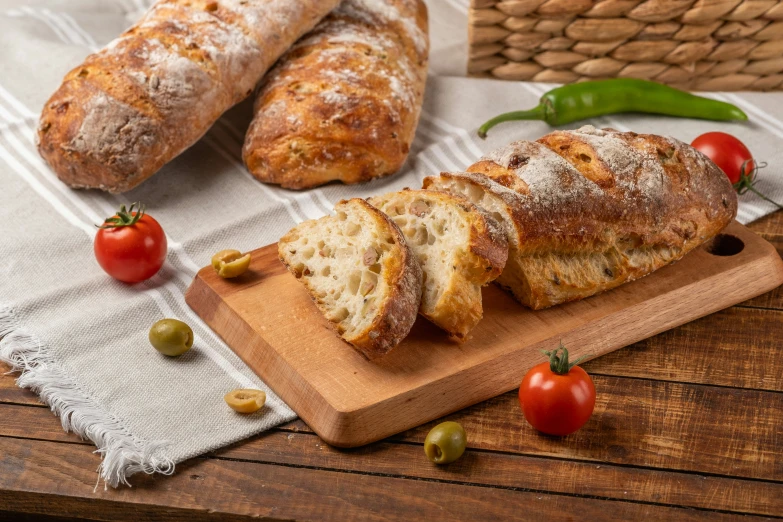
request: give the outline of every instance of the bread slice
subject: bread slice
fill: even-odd
[[[368,199],[370,203],[386,213],[401,229],[408,244],[415,254],[423,270],[423,291],[419,313],[448,332],[453,339],[462,341],[483,316],[481,288],[500,275],[508,255],[508,246],[505,235],[496,221],[465,198],[444,192],[420,190],[404,190]]]
[[[280,259],[292,274],[304,284],[316,305],[343,338],[369,359],[374,359],[388,353],[408,334],[416,319],[422,289],[422,271],[413,253],[408,247],[400,230],[387,216],[361,198],[339,202],[335,207],[336,215],[300,223],[279,240],[278,249]]]
[[[447,192],[464,197],[495,219],[505,233],[508,245],[508,257],[502,273],[493,281],[499,286],[510,292],[519,302],[534,309],[538,308],[537,303],[531,296],[532,295],[523,266],[524,261],[528,258],[522,252],[524,241],[524,231],[517,225],[521,206],[518,194],[512,190],[486,177],[476,173],[444,173],[437,176],[426,177],[423,182],[423,187],[428,190]]]

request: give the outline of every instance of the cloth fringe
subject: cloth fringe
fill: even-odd
[[[46,347],[33,335],[22,328],[11,307],[0,305],[0,360],[11,366],[13,372],[21,372],[16,382],[19,387],[28,388],[40,396],[41,400],[60,418],[63,428],[93,442],[102,458],[102,462],[98,468],[99,480],[103,479],[105,484],[115,487],[124,484],[129,486],[128,477],[139,472],[148,474],[159,473],[170,476],[174,471],[175,465],[173,460],[163,455],[163,450],[170,444],[166,441],[142,441],[133,436],[116,417],[103,408],[72,379],[64,371],[50,355]]]

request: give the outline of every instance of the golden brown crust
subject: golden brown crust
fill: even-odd
[[[395,223],[379,210],[362,199],[356,198],[348,201],[360,204],[375,218],[380,225],[391,229],[395,242],[394,247],[398,249],[398,255],[391,258],[397,263],[392,265],[395,276],[390,283],[392,290],[384,305],[370,327],[353,338],[347,340],[357,348],[370,360],[383,356],[396,346],[408,335],[416,319],[421,298],[422,278],[421,267],[405,241],[404,236]],[[334,207],[338,208],[347,201],[342,201]]]
[[[466,180],[502,201],[514,226],[509,240],[518,246],[497,282],[512,291],[522,303],[537,309],[592,295],[646,275],[666,264],[678,259],[719,232],[737,215],[736,193],[724,174],[705,156],[687,145],[672,138],[596,129],[588,126],[575,131],[555,131],[534,142],[516,142],[493,152],[469,168],[472,177]],[[429,180],[428,185],[438,186],[440,182]]]
[[[73,188],[97,188],[117,193],[133,188],[198,140],[223,112],[249,95],[260,77],[294,41],[310,29],[337,4],[339,0],[225,0],[218,2],[203,0],[164,0],[156,3],[139,22],[102,50],[87,57],[85,62],[68,73],[60,87],[45,104],[38,129],[39,152],[62,180]]]
[[[420,0],[346,0],[307,36],[297,43],[266,77],[256,100],[254,119],[247,133],[243,153],[245,163],[252,174],[263,182],[279,184],[286,188],[303,189],[338,180],[347,183],[357,183],[396,172],[404,163],[415,133],[425,88],[428,49],[426,5]]]
[[[457,246],[463,253],[455,258],[456,263],[442,287],[442,294],[428,303],[424,297],[419,313],[449,333],[453,340],[464,341],[469,331],[479,322],[483,315],[481,288],[499,276],[503,269],[508,255],[508,245],[504,234],[496,220],[462,196],[440,191],[406,189],[400,192],[369,198],[370,203],[389,215],[392,219],[411,226],[410,230],[403,229],[407,241],[415,246],[422,221],[430,212],[433,220],[438,220],[444,209],[457,212],[461,221],[467,226],[468,242]],[[439,244],[437,238],[432,248],[454,248],[454,241],[442,236]],[[426,258],[428,247],[423,247],[418,252],[426,270]],[[427,237],[438,237],[436,232],[428,225],[424,225],[427,230]],[[417,246],[411,249],[417,254]]]

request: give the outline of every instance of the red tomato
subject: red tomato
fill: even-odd
[[[520,405],[527,421],[537,430],[547,434],[561,436],[571,434],[583,426],[590,418],[594,409],[596,392],[593,382],[587,373],[581,368],[568,363],[568,352],[562,345],[563,355],[557,356],[559,348],[552,353],[546,352],[550,357],[550,361],[535,366],[525,375],[519,390]]]
[[[723,132],[708,132],[697,137],[691,144],[695,148],[711,159],[727,176],[733,185],[740,181],[742,174],[751,175],[755,168],[752,155],[747,147],[735,137]]]
[[[118,280],[128,283],[135,283],[143,281],[155,275],[163,265],[167,252],[167,241],[164,231],[155,219],[145,213],[141,205],[138,212],[133,211],[134,204],[126,211],[124,204],[118,213],[105,221],[96,235],[94,243],[94,250],[97,261],[106,273]]]

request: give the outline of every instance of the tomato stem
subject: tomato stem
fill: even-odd
[[[741,167],[741,175],[739,181],[733,185],[739,195],[743,195],[749,190],[764,200],[775,205],[780,209],[783,209],[783,205],[780,204],[769,198],[755,188],[756,176],[760,168],[766,167],[766,163],[755,165],[753,169],[746,173],[746,168],[750,160],[746,160]]]
[[[588,355],[584,355],[569,363],[567,348],[561,342],[558,348],[552,351],[548,351],[542,350],[542,353],[548,357],[550,361],[550,369],[554,374],[565,375],[575,366],[590,356]],[[560,350],[563,352],[559,354]]]
[[[131,226],[135,224],[143,217],[145,210],[145,205],[135,202],[130,205],[130,208],[126,210],[125,205],[122,205],[116,215],[106,219],[102,225],[96,225],[97,228],[102,229],[118,228],[125,226]],[[138,208],[137,212],[134,215],[134,207]]]

